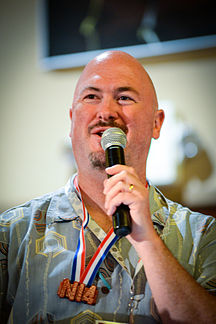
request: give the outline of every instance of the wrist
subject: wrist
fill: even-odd
[[[145,233],[140,233],[140,236],[137,232],[136,235],[130,235],[130,237],[128,237],[129,240],[136,250],[140,257],[143,257],[143,254],[147,253],[151,253],[151,251],[156,251],[159,247],[159,246],[163,245],[163,243],[161,239],[155,230],[153,226],[152,229],[148,231]]]

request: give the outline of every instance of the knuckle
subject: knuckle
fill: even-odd
[[[126,170],[122,170],[121,173],[121,177],[122,175],[123,179],[125,179],[127,175],[127,171]]]
[[[121,179],[118,183],[119,187],[122,187],[123,185],[123,181]]]
[[[134,173],[134,171],[133,167],[129,166],[128,169],[130,173]]]

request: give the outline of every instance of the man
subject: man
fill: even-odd
[[[212,323],[216,321],[216,300],[214,295],[216,291],[216,225],[214,218],[201,215],[168,200],[155,188],[146,181],[146,161],[151,140],[159,137],[164,117],[163,111],[158,109],[157,99],[153,85],[148,75],[139,62],[129,55],[118,51],[109,51],[98,56],[86,66],[77,84],[72,107],[70,111],[71,125],[70,135],[77,166],[77,173],[65,187],[54,193],[35,199],[24,205],[10,210],[3,214],[1,220],[1,260],[2,270],[1,296],[5,319],[9,316],[9,322],[20,323],[93,323],[107,321],[122,323]],[[126,165],[116,165],[109,168],[105,168],[105,155],[101,145],[101,135],[109,127],[119,127],[127,134],[127,144],[125,151]],[[112,230],[112,214],[121,203],[128,205],[132,220],[132,234],[117,240]]]

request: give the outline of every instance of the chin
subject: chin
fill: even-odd
[[[95,169],[101,170],[105,170],[106,166],[105,153],[103,152],[91,152],[89,155],[89,159],[91,166]]]

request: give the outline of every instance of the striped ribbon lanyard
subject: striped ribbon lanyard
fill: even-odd
[[[73,261],[72,267],[71,280],[65,279],[61,282],[57,293],[60,298],[67,297],[71,301],[83,302],[87,303],[91,305],[95,304],[98,292],[97,287],[92,284],[99,268],[113,244],[117,241],[118,237],[114,232],[112,227],[106,236],[100,244],[92,258],[89,263],[87,267],[85,267],[85,263],[86,249],[84,232],[88,224],[89,220],[89,214],[86,208],[82,199],[76,176],[74,179],[74,185],[81,199],[83,211],[83,219],[79,237],[77,247]]]

